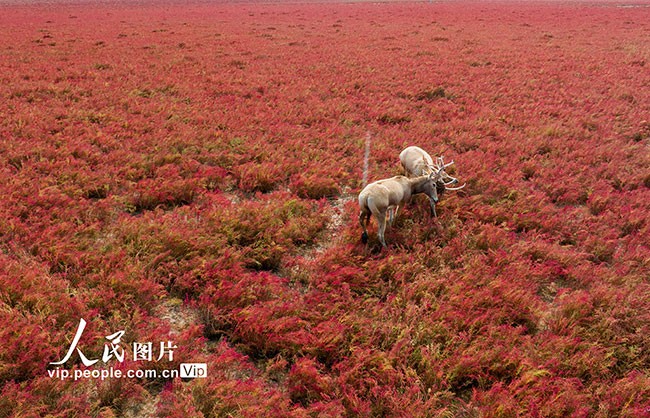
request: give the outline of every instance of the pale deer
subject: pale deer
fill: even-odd
[[[437,173],[436,186],[432,195],[428,195],[430,201],[431,215],[437,217],[435,206],[439,199],[446,190],[457,190],[462,189],[465,185],[454,188],[448,186],[458,183],[458,180],[446,173],[445,169],[453,164],[453,160],[449,163],[445,164],[442,156],[437,158],[435,163],[430,155],[418,146],[409,146],[402,151],[399,156],[402,166],[407,177],[417,177],[433,173]]]
[[[376,181],[367,185],[360,193],[358,199],[360,208],[359,221],[363,229],[362,242],[366,244],[368,239],[367,226],[372,214],[377,221],[378,225],[378,237],[383,247],[387,246],[385,240],[386,216],[389,212],[389,222],[391,226],[400,206],[410,201],[412,195],[423,193],[432,198],[436,193],[436,183],[443,169],[439,170],[426,175],[410,178],[403,176],[397,176],[390,178]]]

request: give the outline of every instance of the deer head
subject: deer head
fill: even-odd
[[[453,191],[462,189],[467,184],[457,187],[448,187],[451,185],[458,183],[458,179],[449,175],[445,170],[448,167],[454,164],[453,159],[451,162],[444,164],[444,158],[441,156],[437,158],[435,163],[430,167],[436,174],[437,180],[438,178],[437,184],[439,191],[448,190]]]

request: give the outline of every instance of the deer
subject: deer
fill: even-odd
[[[437,177],[436,186],[432,195],[428,195],[430,202],[430,211],[432,217],[437,217],[435,206],[439,199],[446,190],[459,190],[466,186],[464,184],[459,187],[449,187],[450,185],[457,184],[458,180],[446,173],[445,169],[454,164],[453,160],[445,165],[443,156],[437,157],[435,164],[432,158],[426,151],[419,147],[415,146],[409,146],[400,153],[399,157],[406,177],[412,178],[433,173],[437,173]]]
[[[385,239],[386,217],[389,213],[389,223],[391,227],[399,207],[410,201],[412,195],[424,193],[431,199],[437,195],[436,187],[444,171],[444,165],[436,171],[432,171],[427,174],[411,178],[400,175],[376,181],[367,185],[358,196],[358,200],[360,208],[359,221],[363,230],[361,240],[365,245],[368,240],[367,226],[372,214],[378,222],[378,237],[383,247],[387,247]]]

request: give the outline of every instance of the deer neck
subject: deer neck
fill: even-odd
[[[428,175],[424,175],[424,176],[417,177],[409,179],[409,181],[411,188],[411,193],[414,194],[423,193],[425,190],[425,186],[430,180]]]

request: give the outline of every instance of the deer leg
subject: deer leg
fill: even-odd
[[[433,198],[430,198],[430,202],[431,214],[432,217],[437,217],[437,215],[435,207],[436,203]]]
[[[369,222],[370,215],[371,215],[369,211],[367,211],[361,210],[359,216],[359,221],[363,231],[362,234],[361,239],[364,244],[367,243],[368,239],[367,226]]]
[[[381,243],[383,247],[387,247],[384,236],[386,227],[386,214],[384,213],[380,213],[381,216],[378,217],[378,236]]]
[[[392,215],[390,218],[390,226],[393,226],[393,221],[394,223],[396,218],[397,220],[397,212],[399,212],[399,205],[398,205],[394,207],[391,213]]]

